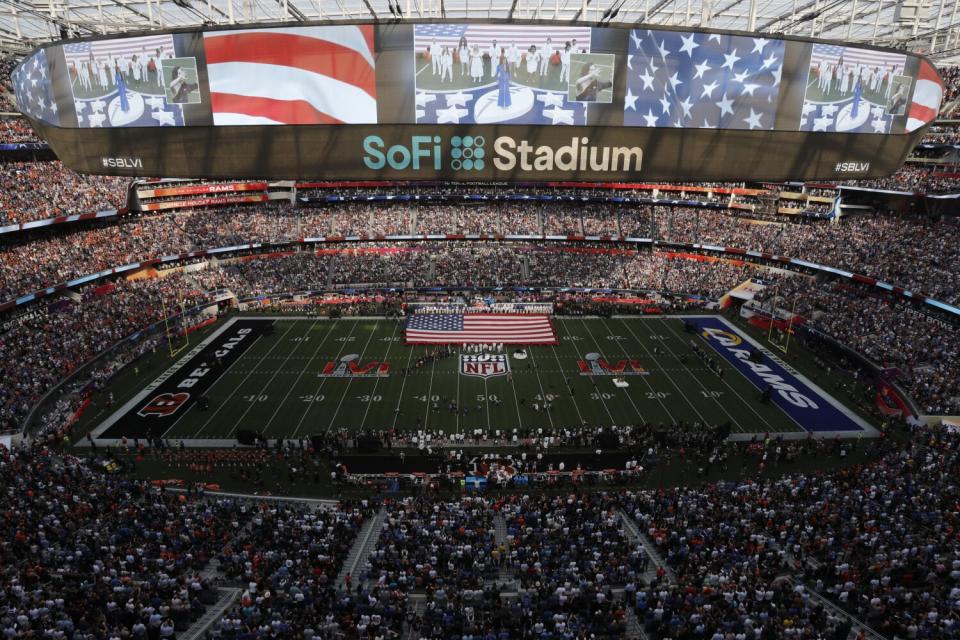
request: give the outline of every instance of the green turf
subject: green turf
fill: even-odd
[[[757,403],[757,390],[729,366],[722,379],[707,369],[690,353],[680,320],[666,318],[606,319],[556,319],[560,345],[530,348],[527,361],[511,359],[514,376],[484,379],[458,375],[459,360],[456,356],[432,362],[405,377],[399,373],[433,348],[405,345],[399,320],[349,319],[279,320],[274,333],[255,342],[207,392],[212,407],[204,413],[195,409],[186,413],[167,434],[167,438],[231,438],[238,427],[261,430],[269,437],[301,437],[333,430],[442,428],[446,432],[572,426],[585,422],[592,426],[671,423],[676,421],[731,422],[733,433],[794,432],[799,427],[776,406]],[[637,359],[650,373],[646,376],[628,376],[629,389],[617,389],[609,377],[580,377],[576,364],[588,352],[598,352],[608,360]],[[389,361],[392,375],[378,378],[319,378],[323,366],[349,353],[360,354],[360,362]],[[449,399],[457,399],[461,408],[469,408],[469,415],[448,412]],[[545,397],[552,403],[551,411],[535,410]],[[688,354],[687,363],[681,362],[679,354]],[[144,375],[140,387],[150,381]]]

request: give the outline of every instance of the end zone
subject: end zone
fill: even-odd
[[[273,323],[273,319],[233,318],[205,339],[165,371],[149,385],[118,409],[92,431],[91,437],[111,443],[122,438],[152,438],[161,437],[192,409],[197,400],[217,381],[244,352],[262,336]],[[86,447],[86,439],[77,443]]]
[[[876,437],[880,435],[878,431],[832,396],[760,344],[742,332],[724,318],[717,316],[681,316],[685,322],[698,328],[698,334],[718,354],[759,390],[771,389],[771,400],[804,431],[826,437],[855,437],[859,436]],[[751,361],[750,356],[755,349],[764,356],[760,362]]]

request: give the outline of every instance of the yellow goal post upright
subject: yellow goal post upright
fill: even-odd
[[[161,291],[160,298],[164,320],[164,329],[169,353],[170,357],[174,357],[190,346],[189,334],[185,321],[185,306],[182,300],[176,300],[176,308],[180,311],[173,323],[171,321],[171,316],[166,306],[163,294]],[[182,343],[177,344],[178,333],[182,335]]]
[[[768,331],[767,342],[772,346],[786,355],[789,349],[790,339],[793,333],[794,318],[796,317],[796,299],[794,299],[792,308],[785,329],[780,329],[777,325],[777,307],[771,306],[771,317]]]

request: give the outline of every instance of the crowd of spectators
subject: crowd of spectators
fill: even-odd
[[[43,162],[0,162],[0,226],[65,215],[94,212],[123,206],[127,179],[114,177],[81,175],[65,167],[58,161]]]
[[[839,183],[845,185],[865,188],[929,194],[954,193],[960,191],[960,183],[955,172],[940,166],[931,166],[915,164],[906,164],[890,177],[853,180]]]
[[[955,329],[936,317],[925,314],[909,303],[855,287],[836,285],[819,285],[805,278],[781,279],[756,298],[803,315],[810,326],[831,336],[885,368],[897,368],[902,381],[925,414],[960,415],[960,340]]]
[[[0,112],[13,113],[17,112],[13,91],[11,76],[14,67],[20,60],[11,56],[4,56],[0,58]]]
[[[0,634],[5,638],[171,638],[188,628],[218,597],[201,573],[211,558],[221,553],[251,516],[246,502],[225,499],[208,500],[188,499],[158,491],[146,483],[110,477],[72,457],[60,455],[45,447],[19,448],[12,451],[0,446],[0,484],[3,488],[4,516],[0,521]]]
[[[382,623],[371,619],[374,615],[387,621],[383,628],[393,619],[402,620],[402,607],[393,612],[383,609],[376,613],[379,594],[369,603],[372,594],[338,591],[337,576],[363,522],[372,512],[362,504],[341,503],[336,509],[318,509],[293,503],[278,503],[261,506],[251,514],[248,524],[219,552],[220,571],[227,581],[243,585],[240,601],[215,623],[208,637],[219,639],[312,637],[378,637]]]
[[[945,118],[956,118],[958,111],[957,99],[960,95],[960,67],[956,66],[944,67],[938,69],[944,81],[944,94],[942,99],[940,117]]]
[[[102,223],[85,226],[81,232],[72,227],[19,236],[0,247],[0,297],[8,298],[111,267],[186,251],[255,242],[290,242],[302,237],[330,234],[331,228],[357,231],[351,220],[358,216],[373,221],[375,233],[386,232],[397,227],[397,218],[431,221],[424,233],[498,232],[497,227],[482,227],[484,219],[493,223],[496,218],[466,206],[469,216],[452,207],[422,207],[412,214],[401,208],[370,208],[366,211],[330,209],[292,209],[284,205],[124,217],[120,223]],[[903,218],[877,215],[847,218],[833,224],[821,222],[761,224],[752,219],[714,210],[658,207],[608,211],[604,224],[592,222],[601,214],[590,212],[581,219],[575,204],[552,207],[566,212],[544,216],[560,226],[547,228],[548,232],[568,230],[573,225],[560,223],[561,216],[589,226],[592,230],[620,228],[626,236],[654,237],[662,241],[693,242],[745,248],[804,259],[870,276],[951,302],[957,300],[960,285],[952,268],[958,248],[951,240],[959,230],[956,219]],[[506,204],[497,207],[512,219],[521,220],[521,232],[539,228],[537,212],[523,212],[525,206]],[[457,225],[464,219],[470,223],[466,229]]]
[[[329,507],[172,493],[106,472],[40,444],[0,451],[0,477],[8,500],[0,527],[0,630],[6,638],[175,637],[218,600],[218,584],[240,587],[240,600],[213,623],[208,635],[219,640],[308,637],[529,638],[624,638],[629,608],[648,637],[657,640],[688,638],[847,638],[853,623],[865,623],[887,638],[948,639],[960,637],[960,556],[957,551],[955,501],[960,492],[960,434],[947,428],[924,426],[899,443],[878,441],[864,465],[817,473],[797,471],[670,488],[519,494],[513,489],[452,499],[426,495],[341,503]],[[380,510],[383,514],[376,545],[351,576],[343,567],[361,529]],[[783,461],[785,443],[753,444],[773,461]],[[627,535],[627,519],[636,524],[643,541]],[[695,453],[715,455],[715,443],[705,442]],[[219,562],[216,573],[200,576],[211,559]]]
[[[24,118],[0,118],[0,144],[9,143],[36,142],[41,142],[40,138],[36,134],[30,124]]]
[[[624,506],[654,542],[676,575],[675,585],[658,584],[636,590],[636,611],[651,638],[764,638],[847,637],[851,624],[817,603],[811,589],[891,638],[957,638],[960,632],[956,609],[959,596],[960,558],[956,549],[954,512],[940,505],[958,493],[957,482],[951,475],[960,461],[960,437],[950,430],[924,428],[905,446],[890,447],[875,463],[823,475],[794,474],[775,480],[733,483],[624,495]]]
[[[192,282],[181,278],[132,282],[120,280],[104,289],[91,287],[82,293],[79,303],[63,297],[49,304],[35,306],[26,314],[7,322],[0,342],[0,433],[17,429],[32,407],[62,379],[91,358],[143,328],[163,318],[165,310],[176,309],[181,302],[189,305],[201,299]],[[140,354],[136,349],[126,354],[130,360]]]
[[[960,300],[960,273],[954,268],[960,249],[953,240],[960,231],[960,219],[951,216],[940,219],[873,215],[848,217],[832,224],[809,222],[802,224],[759,224],[749,219],[732,217],[717,211],[682,209],[657,209],[654,214],[665,237],[678,242],[695,242],[743,248],[798,258],[850,271],[902,286],[950,302]]]

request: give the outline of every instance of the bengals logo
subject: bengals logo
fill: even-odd
[[[190,398],[190,394],[185,392],[175,393],[176,394],[166,393],[160,394],[156,396],[137,412],[141,417],[165,417],[173,414]]]

